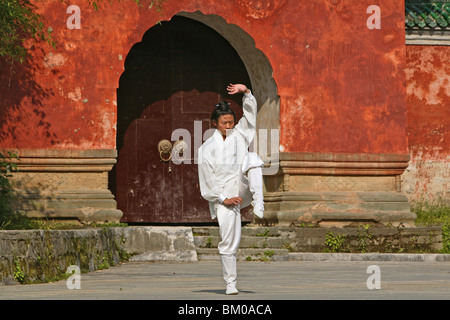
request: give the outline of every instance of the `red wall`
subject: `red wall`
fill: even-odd
[[[413,159],[445,160],[450,154],[450,46],[407,46],[407,95],[409,147]]]
[[[411,156],[410,165],[403,175],[403,189],[410,201],[436,200],[440,198],[449,200],[450,194],[450,46],[434,46],[428,45],[416,46],[408,45],[406,49],[406,61],[408,126],[409,148]]]
[[[255,41],[255,45],[266,55],[271,64],[281,103],[281,150],[287,152],[334,152],[407,153],[405,89],[404,0],[381,0],[377,3],[381,9],[381,30],[369,30],[365,24],[369,16],[365,11],[374,1],[328,0],[292,1],[283,0],[255,1],[168,0],[165,4],[162,18],[142,0],[143,7],[139,7],[132,1],[112,2],[104,1],[97,12],[83,0],[75,0],[70,3],[81,7],[81,30],[71,30],[66,27],[67,5],[58,0],[37,3],[52,29],[57,45],[56,49],[45,44],[32,50],[33,58],[30,65],[14,66],[12,74],[8,65],[0,64],[1,85],[0,90],[0,147],[33,148],[115,149],[116,117],[116,90],[119,78],[123,71],[124,61],[132,45],[140,41],[145,32],[160,19],[168,19],[180,11],[193,12],[199,10],[205,14],[216,14],[246,31]]]

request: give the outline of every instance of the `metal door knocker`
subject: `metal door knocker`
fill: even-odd
[[[181,164],[185,159],[187,154],[187,150],[188,146],[186,142],[182,140],[178,140],[173,144],[172,157],[172,161],[176,164]]]
[[[160,153],[160,157],[161,161],[165,162],[169,162],[171,160],[172,154],[172,145],[170,141],[166,139],[162,139],[158,144],[158,149]]]
[[[169,163],[168,173],[171,173],[172,171],[171,163],[179,164],[183,162],[186,157],[187,151],[186,153],[188,147],[187,143],[182,140],[177,141],[172,145],[171,141],[166,139],[162,139],[158,144],[158,148],[160,155],[160,160],[165,163]]]

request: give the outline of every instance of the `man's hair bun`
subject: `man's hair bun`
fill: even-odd
[[[215,105],[215,107],[222,111],[228,110],[230,107],[230,103],[226,101],[223,101],[219,102],[219,103]]]
[[[218,120],[220,116],[228,114],[234,115],[233,116],[235,120],[235,114],[233,110],[232,109],[231,110],[230,103],[226,101],[222,101],[218,103],[214,106],[216,107],[211,116],[211,120],[217,121]]]

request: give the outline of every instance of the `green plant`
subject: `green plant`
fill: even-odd
[[[329,231],[326,236],[325,241],[325,246],[324,251],[327,252],[334,252],[332,253],[342,252],[346,240],[346,236],[343,234],[339,234],[335,236],[331,231]]]
[[[275,254],[274,250],[267,250],[264,252],[264,256],[269,257],[269,258],[273,256]]]
[[[212,248],[212,239],[213,238],[209,237],[206,242],[205,246],[208,248]]]
[[[443,247],[442,248],[442,253],[450,253],[450,222],[445,222],[442,227],[442,243]]]
[[[16,259],[14,260],[15,268],[13,274],[15,279],[20,283],[23,284],[25,281],[25,275],[21,268],[18,260]]]
[[[287,252],[292,252],[295,250],[292,247],[292,243],[286,242],[284,243],[282,243],[282,247],[287,250],[289,251]]]
[[[358,248],[360,252],[365,253],[367,252],[368,241],[370,241],[372,237],[369,230],[370,226],[370,225],[366,224],[368,225],[362,225],[362,232],[359,226],[358,229]]]
[[[99,270],[108,269],[110,267],[109,260],[106,256],[102,257],[102,262],[98,265],[97,269]]]
[[[262,246],[263,248],[267,248],[268,246],[268,238],[270,233],[270,229],[269,228],[265,228],[263,232],[257,233],[256,236],[260,237],[264,237],[264,240]],[[257,247],[256,243],[254,246],[255,247]]]
[[[269,235],[270,231],[270,229],[269,228],[264,228],[266,229],[262,232],[255,235],[257,236],[264,237],[267,237]]]
[[[25,59],[27,55],[27,49],[24,44],[24,40],[31,39],[36,42],[42,40],[52,44],[50,31],[45,29],[44,23],[45,21],[43,17],[36,13],[37,6],[29,0],[2,0],[0,3],[0,30],[3,30],[0,34],[0,55],[7,61],[12,62],[16,61],[22,63]]]
[[[14,224],[18,218],[15,214],[15,210],[13,208],[13,189],[10,182],[9,178],[12,177],[12,172],[17,171],[17,164],[9,162],[6,156],[0,153],[0,229],[4,229],[11,228]],[[17,155],[11,152],[8,152],[10,158],[16,158],[18,159]]]
[[[10,181],[10,179],[17,170],[17,163],[11,160],[15,159],[20,160],[17,154],[9,151],[7,156],[1,153],[0,154],[0,230],[13,229],[30,229],[35,227],[34,222],[15,209],[17,200],[13,191],[13,187]]]
[[[442,253],[450,253],[450,205],[449,201],[440,198],[433,201],[417,201],[411,205],[412,211],[417,214],[416,225],[442,225]]]
[[[0,194],[3,199],[10,198],[12,194],[12,188],[8,178],[12,176],[12,172],[17,170],[17,164],[11,162],[6,159],[11,158],[19,159],[15,153],[8,151],[9,158],[0,153],[0,170],[1,168],[0,175]]]
[[[55,47],[56,44],[51,35],[53,29],[46,26],[46,22],[44,17],[36,12],[38,8],[34,1],[28,0],[1,0],[0,4],[0,56],[2,57],[12,65],[15,62],[23,63],[28,55],[28,48],[30,44],[25,45],[25,40],[31,40],[31,44],[40,42],[45,42]],[[163,3],[167,0],[152,0],[150,3],[150,8],[154,8],[161,16],[162,12]],[[103,0],[86,0],[97,11],[98,5]],[[141,0],[131,0],[139,5]],[[64,3],[68,3],[68,0],[59,0]],[[108,0],[109,4],[114,1]]]
[[[416,223],[419,224],[431,225],[436,224],[441,224],[446,222],[450,222],[450,204],[443,199],[439,198],[439,199],[432,201],[426,201],[424,200],[415,202],[411,206],[412,210],[417,216]]]

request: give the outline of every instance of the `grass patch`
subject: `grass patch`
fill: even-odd
[[[440,198],[440,199],[433,201],[419,201],[411,205],[412,211],[417,214],[416,225],[419,226],[434,226],[438,225],[442,226],[442,242],[443,244],[442,253],[450,253],[450,201],[447,201]]]
[[[441,199],[434,201],[422,201],[411,204],[412,211],[416,213],[417,217],[416,222],[417,225],[423,225],[427,226],[436,225],[441,225],[450,223],[450,203]]]

